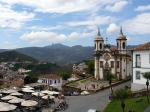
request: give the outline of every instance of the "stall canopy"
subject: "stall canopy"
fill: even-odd
[[[8,103],[0,102],[0,111],[3,112],[15,110],[17,107],[18,106],[13,105]]]
[[[23,101],[21,104],[21,106],[30,107],[35,106],[39,103],[33,100],[25,100],[27,101]]]

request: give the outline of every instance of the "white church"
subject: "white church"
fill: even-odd
[[[115,77],[119,80],[125,79],[131,76],[132,72],[132,61],[131,57],[128,53],[127,44],[127,39],[125,35],[123,33],[121,27],[120,31],[120,35],[119,33],[117,40],[116,38],[117,48],[111,47],[109,44],[105,43],[103,38],[100,33],[100,31],[98,28],[98,33],[95,39],[95,72],[95,78],[98,80],[105,80],[107,73],[106,75],[106,71],[110,71],[111,73],[115,75]]]

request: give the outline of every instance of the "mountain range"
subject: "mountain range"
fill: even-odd
[[[46,62],[48,62],[60,64],[65,64],[81,62],[81,61],[86,60],[93,59],[94,49],[95,48],[90,46],[88,47],[84,47],[80,45],[72,46],[72,47],[60,44],[53,44],[53,45],[42,47],[29,47],[14,49],[13,50],[20,53],[31,57],[39,61]],[[0,53],[4,53],[6,51],[11,51],[8,49],[0,49]],[[131,49],[136,46],[128,46],[129,49]],[[113,47],[115,47],[114,45]]]

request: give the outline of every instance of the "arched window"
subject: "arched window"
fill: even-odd
[[[101,50],[102,48],[102,44],[100,42],[99,47]]]
[[[122,43],[123,49],[125,49],[126,45],[125,47],[125,42]]]

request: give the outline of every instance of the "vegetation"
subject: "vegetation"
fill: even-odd
[[[106,74],[106,79],[108,80],[110,87],[112,96],[113,94],[112,81],[114,77],[114,73],[113,75],[110,71],[105,72]]]
[[[59,74],[61,76],[63,80],[66,80],[71,77],[71,74],[70,73],[62,72]]]
[[[125,103],[125,99],[127,99],[129,94],[129,93],[128,89],[124,88],[122,88],[115,91],[115,99],[116,97],[119,101],[120,99],[122,110],[124,112],[125,112],[125,108],[126,104]]]
[[[94,75],[94,60],[88,60],[90,61],[85,61],[86,65],[88,66],[87,73]]]
[[[80,62],[84,60],[92,59],[93,58],[93,54],[94,48],[92,47],[83,47],[78,45],[76,46],[71,47],[60,44],[56,44],[52,45],[44,47],[32,47],[17,49],[15,50],[17,51],[24,54],[28,55],[35,58],[36,59],[40,61],[56,63],[60,65],[62,65],[72,63],[72,64],[75,63]]]
[[[37,62],[37,60],[31,57],[20,53],[15,51],[7,51],[0,53],[0,62]]]
[[[37,77],[27,76],[26,76],[24,80],[24,83],[27,84],[32,83],[36,83],[38,79]]]
[[[143,76],[147,81],[146,80],[147,92],[147,99],[148,103],[150,103],[148,95],[149,93],[149,89],[148,91],[149,86],[150,74],[150,72],[146,72],[142,74],[144,75]]]
[[[132,98],[126,99],[126,106],[124,111],[126,112],[130,112],[128,111],[133,112],[144,112],[144,110],[148,107],[148,103],[145,102],[147,102],[147,98],[145,97],[139,97],[137,98]],[[122,110],[121,106],[120,105],[120,100],[113,100],[113,101],[109,103],[107,107],[105,108],[104,112],[121,112]]]
[[[39,76],[41,76],[49,74],[54,74],[62,76],[62,77],[64,80],[68,79],[71,75],[71,69],[70,65],[67,65],[61,66],[51,63],[35,64],[34,63],[32,64],[22,65],[24,64],[18,65],[18,64],[14,66],[17,66],[18,69],[18,66],[23,66],[23,68],[31,70],[31,72],[29,72],[27,77],[26,77],[24,81],[26,82],[24,83],[32,83],[37,82]]]

